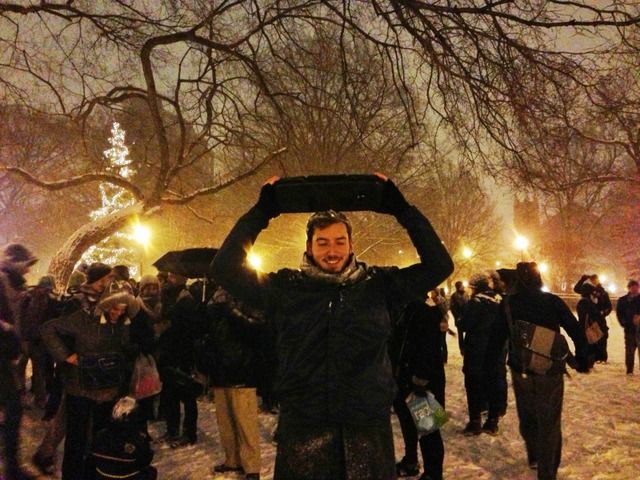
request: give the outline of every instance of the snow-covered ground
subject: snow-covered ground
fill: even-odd
[[[640,478],[640,373],[630,377],[625,374],[624,361],[623,335],[614,318],[610,317],[611,337],[609,341],[610,364],[598,365],[590,375],[574,375],[566,381],[563,423],[564,444],[562,466],[558,477],[563,480],[634,480]],[[527,468],[523,443],[519,435],[513,395],[510,390],[509,410],[501,425],[501,433],[496,438],[486,435],[470,438],[461,436],[459,432],[466,422],[466,403],[461,370],[461,358],[457,350],[457,341],[449,338],[450,361],[447,367],[447,405],[451,418],[443,432],[446,452],[445,465],[445,477],[450,480],[535,479],[535,474]],[[160,479],[183,480],[241,478],[233,475],[212,475],[212,466],[223,461],[215,418],[215,404],[202,400],[199,404],[199,441],[197,445],[175,450],[163,446],[156,449],[155,463],[160,473]],[[262,439],[263,479],[272,479],[275,448],[270,441],[271,433],[276,421],[273,415],[260,415]],[[23,459],[30,459],[43,432],[43,425],[37,420],[36,411],[30,411],[24,418]],[[397,459],[402,457],[401,438],[398,426],[394,420]],[[151,430],[156,437],[162,433],[161,424],[154,424]]]

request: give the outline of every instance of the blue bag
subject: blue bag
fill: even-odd
[[[407,404],[417,429],[419,437],[425,436],[438,430],[449,420],[445,410],[435,398],[432,392],[428,391],[426,397],[414,395],[408,399]]]

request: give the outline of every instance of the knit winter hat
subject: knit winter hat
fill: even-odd
[[[83,284],[86,280],[87,278],[85,274],[78,270],[74,270],[76,271],[73,271],[69,279],[68,284],[68,288],[76,288]]]
[[[95,262],[90,265],[87,270],[86,277],[86,283],[90,285],[100,280],[108,275],[112,274],[112,268],[104,263],[99,262]]]
[[[51,275],[46,275],[41,277],[38,283],[38,286],[51,289],[55,289],[55,280],[53,276]]]
[[[155,276],[150,274],[146,274],[141,277],[139,284],[139,291],[142,292],[146,286],[151,285],[155,285],[159,288],[160,284],[158,278]]]
[[[24,246],[16,243],[12,243],[5,246],[3,253],[4,260],[14,264],[21,264],[25,266],[31,266],[39,260]]]

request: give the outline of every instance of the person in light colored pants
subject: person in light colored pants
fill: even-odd
[[[217,421],[222,445],[226,456],[224,464],[229,467],[242,467],[246,475],[260,473],[260,439],[258,423],[258,409],[256,388],[214,388]]]

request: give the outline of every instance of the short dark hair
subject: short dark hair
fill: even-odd
[[[463,286],[463,282],[461,281],[456,281],[455,284],[455,288],[457,289],[462,286]]]
[[[627,288],[630,288],[634,286],[638,286],[640,285],[638,281],[634,279],[630,279],[627,285]]]
[[[343,223],[346,227],[349,240],[351,240],[352,233],[352,229],[350,221],[343,213],[332,210],[315,212],[308,220],[306,229],[307,241],[311,241],[314,233],[317,228],[322,229],[337,223]]]

